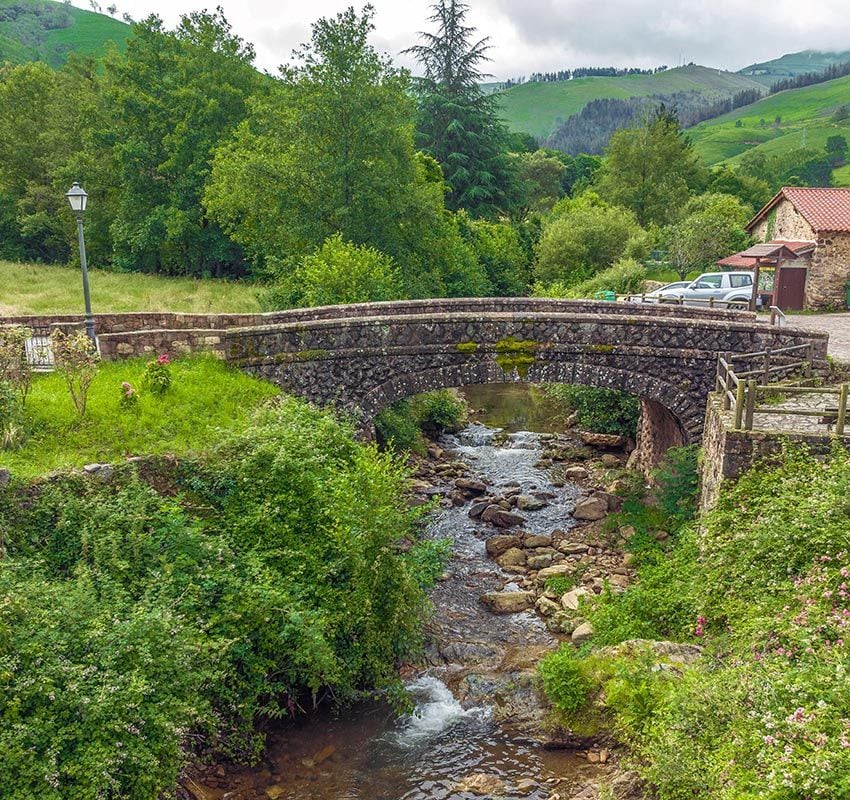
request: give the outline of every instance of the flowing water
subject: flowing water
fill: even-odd
[[[569,751],[544,749],[534,737],[541,713],[532,682],[533,666],[542,654],[558,644],[536,615],[529,612],[495,617],[478,600],[484,592],[518,589],[518,576],[507,574],[485,554],[484,540],[494,529],[468,516],[468,506],[456,507],[446,499],[428,523],[427,536],[451,538],[454,552],[445,574],[432,593],[435,615],[427,631],[433,642],[427,653],[429,664],[408,685],[416,705],[412,714],[399,718],[384,706],[372,703],[346,709],[338,717],[325,711],[285,726],[271,735],[263,765],[230,775],[214,796],[240,798],[270,797],[291,800],[430,800],[499,797],[509,800],[546,800],[556,788],[563,799],[571,796],[571,789],[584,785],[592,768]],[[553,487],[546,472],[536,466],[541,454],[541,433],[518,429],[530,420],[541,430],[528,393],[523,402],[513,390],[514,419],[501,408],[503,431],[475,422],[455,436],[445,436],[441,444],[470,466],[469,475],[498,487],[518,486],[525,492],[541,492],[550,505],[525,515],[527,532],[546,534],[575,525],[570,513],[579,491],[576,486]],[[480,393],[471,392],[470,403],[476,408],[495,404],[487,386]]]

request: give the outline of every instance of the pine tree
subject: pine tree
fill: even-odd
[[[449,190],[446,203],[452,209],[464,208],[473,216],[492,217],[510,207],[514,186],[511,163],[507,154],[508,131],[499,119],[495,96],[485,94],[480,87],[481,80],[488,76],[480,70],[480,65],[487,60],[488,37],[475,41],[475,29],[465,24],[469,6],[456,0],[438,0],[431,6],[433,13],[429,20],[437,26],[437,33],[420,33],[422,44],[407,49],[424,68],[424,76],[416,84],[419,102],[418,145],[435,158],[442,167]]]

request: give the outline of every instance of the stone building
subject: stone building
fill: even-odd
[[[845,284],[850,282],[850,188],[818,188],[784,187],[755,216],[747,225],[748,232],[759,242],[792,242],[798,247],[809,241],[813,246],[810,252],[800,253],[803,257],[796,266],[806,270],[800,281],[806,309],[844,308],[845,304]]]

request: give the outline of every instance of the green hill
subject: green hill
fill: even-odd
[[[41,60],[55,67],[61,66],[70,52],[99,56],[105,54],[110,42],[122,47],[131,31],[131,26],[112,17],[73,7],[69,4],[47,0],[0,0],[0,63],[6,61],[17,63],[28,61]]]
[[[838,53],[807,50],[797,53],[785,54],[779,58],[765,62],[751,65],[740,70],[740,74],[750,77],[768,86],[779,80],[807,73],[822,72],[829,66],[850,62],[850,50]]]
[[[724,115],[705,122],[689,130],[698,152],[711,164],[727,161],[733,163],[746,151],[756,149],[767,154],[773,154],[804,146],[821,149],[830,135],[843,134],[850,140],[850,119],[836,119],[836,111],[847,105],[850,112],[850,75],[819,84],[781,92]],[[835,179],[847,182],[850,178],[845,170],[836,172]]]
[[[678,92],[699,91],[714,95],[715,99],[729,97],[744,89],[763,88],[763,84],[743,75],[695,65],[691,65],[650,75],[633,75],[617,77],[589,77],[551,83],[527,83],[509,88],[501,93],[504,120],[512,131],[527,132],[542,139],[548,136],[569,117],[579,112],[590,101],[602,98],[624,99],[637,96],[666,95]]]

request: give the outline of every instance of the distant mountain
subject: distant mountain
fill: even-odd
[[[668,97],[681,93],[704,95],[706,102],[725,99],[747,89],[764,89],[763,84],[748,76],[695,65],[690,65],[648,75],[628,75],[616,77],[588,77],[556,82],[528,82],[505,90],[500,94],[503,110],[502,115],[511,130],[530,133],[542,140],[551,135],[571,117],[579,113],[591,101],[611,98],[624,99],[635,97],[662,96]]]
[[[829,66],[850,62],[850,50],[842,52],[827,52],[807,50],[802,52],[787,54],[773,60],[748,66],[740,70],[740,74],[751,78],[769,86],[781,79],[796,76],[801,74],[824,71]]]
[[[0,0],[0,63],[7,61],[13,63],[40,60],[57,67],[64,63],[69,53],[76,52],[87,55],[100,56],[104,54],[111,42],[122,48],[132,29],[130,25],[106,15],[76,8],[67,3],[48,0]]]
[[[743,153],[754,150],[770,155],[801,147],[823,149],[828,137],[836,134],[843,135],[850,141],[850,75],[810,86],[783,91],[700,124],[688,131],[698,152],[711,164],[722,162],[735,163]],[[834,174],[833,179],[837,184],[850,184],[850,169],[843,168]]]

